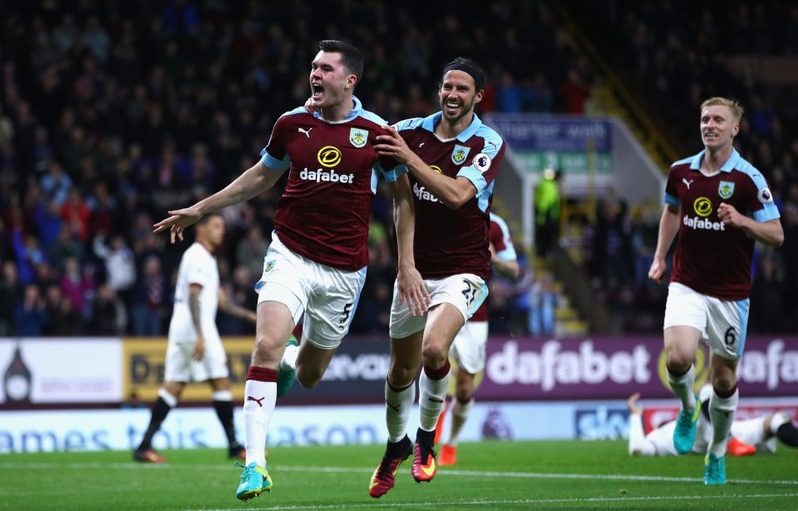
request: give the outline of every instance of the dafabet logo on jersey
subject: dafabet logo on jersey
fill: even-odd
[[[317,152],[317,160],[323,167],[330,168],[337,166],[341,162],[342,156],[341,151],[337,148],[333,146],[324,146]]]
[[[705,197],[698,197],[693,204],[694,210],[696,214],[702,217],[707,217],[712,213],[713,209],[711,200]]]
[[[693,204],[693,208],[697,216],[691,217],[685,213],[683,220],[683,224],[687,227],[697,230],[704,230],[725,231],[725,223],[718,221],[714,222],[705,218],[713,212],[713,206],[710,199],[704,196],[696,198]]]
[[[425,201],[434,203],[438,203],[439,199],[432,193],[427,190],[424,186],[416,182],[414,183],[412,188],[413,192],[419,201]]]
[[[344,174],[337,173],[334,167],[340,165],[342,161],[342,153],[336,146],[324,146],[317,152],[317,162],[324,168],[312,169],[304,168],[299,174],[300,179],[308,181],[319,182],[327,182],[347,184],[354,184],[354,173]]]

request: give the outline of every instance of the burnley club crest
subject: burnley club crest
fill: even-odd
[[[718,191],[719,194],[722,199],[729,199],[732,195],[735,187],[735,183],[726,181],[720,181]]]
[[[365,146],[368,140],[368,131],[366,130],[355,128],[351,128],[349,142],[356,148],[361,148]]]

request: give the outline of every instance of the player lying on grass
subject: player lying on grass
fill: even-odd
[[[754,418],[734,421],[731,428],[731,433],[728,443],[728,453],[739,456],[765,452],[772,453],[776,450],[777,438],[790,447],[798,447],[798,430],[785,412],[779,411]],[[643,408],[637,404],[641,394],[637,393],[629,397],[627,403],[629,410],[629,437],[628,450],[630,455],[656,456],[665,456],[678,455],[673,443],[673,433],[676,421],[670,421],[645,434],[642,421]],[[702,408],[697,424],[697,435],[691,453],[705,455],[713,433],[708,410],[709,400],[702,399]],[[702,393],[712,392],[708,385],[706,389],[702,389]]]

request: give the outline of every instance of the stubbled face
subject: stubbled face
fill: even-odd
[[[309,79],[311,90],[311,98],[314,108],[321,108],[336,105],[344,101],[347,91],[351,91],[356,81],[355,75],[349,73],[342,61],[342,54],[337,52],[329,52],[319,51],[312,63]]]
[[[702,141],[708,150],[718,149],[732,145],[733,139],[739,131],[740,127],[739,121],[735,118],[730,108],[723,105],[711,105],[704,108],[701,113],[700,126]]]
[[[439,92],[439,103],[442,112],[447,121],[454,123],[473,112],[475,104],[481,101],[483,93],[475,90],[475,84],[473,78],[468,73],[458,70],[450,70],[444,76]]]

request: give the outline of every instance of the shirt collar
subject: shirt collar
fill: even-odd
[[[349,113],[346,118],[340,121],[328,121],[322,118],[320,112],[316,111],[313,112],[313,117],[332,124],[336,124],[348,122],[353,120],[357,117],[361,115],[363,111],[362,103],[356,96],[352,96],[353,103],[354,103],[353,107]]]
[[[458,134],[455,138],[457,140],[464,143],[473,136],[482,125],[483,124],[475,112],[472,121],[467,128]],[[442,117],[442,113],[440,111],[423,119],[422,123],[422,127],[428,131],[434,133],[435,129]]]
[[[723,172],[729,173],[737,167],[741,157],[734,147],[732,153],[720,169]],[[700,170],[701,164],[707,150],[703,150],[694,156],[689,167],[693,170]]]

